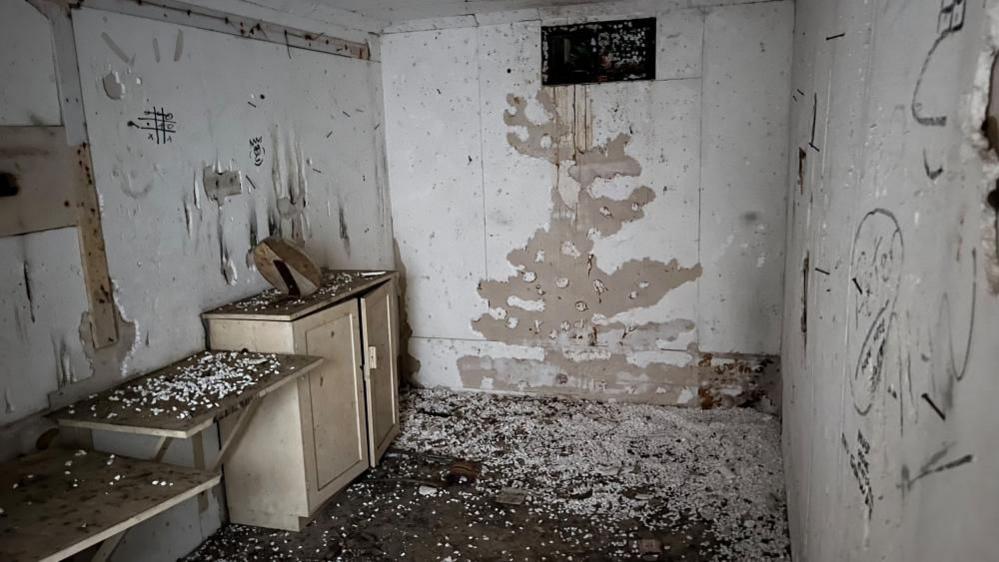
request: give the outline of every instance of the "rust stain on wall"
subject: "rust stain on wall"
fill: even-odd
[[[543,349],[543,359],[481,356],[462,356],[457,363],[464,387],[554,393],[709,407],[742,405],[758,401],[768,386],[764,381],[773,377],[773,358],[723,357],[701,354],[694,345],[685,350],[670,349],[673,341],[697,328],[690,318],[666,318],[644,324],[627,320],[628,314],[655,306],[674,289],[698,279],[703,274],[701,264],[683,265],[675,259],[664,262],[648,258],[627,260],[612,272],[602,268],[593,240],[618,234],[625,224],[645,218],[645,208],[657,195],[648,185],[637,187],[621,200],[596,195],[590,190],[596,180],[640,176],[641,163],[626,152],[631,135],[620,133],[601,145],[593,142],[592,108],[585,86],[543,88],[534,98],[546,118],[532,121],[525,97],[508,95],[509,108],[502,117],[510,128],[506,140],[520,154],[548,161],[556,167],[550,224],[536,230],[523,247],[512,250],[506,257],[519,273],[503,280],[481,280],[477,291],[489,304],[490,311],[472,322],[474,329],[491,341]],[[679,359],[662,359],[672,353],[679,354]]]

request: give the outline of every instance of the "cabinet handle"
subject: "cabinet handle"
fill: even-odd
[[[377,348],[374,346],[369,346],[368,350],[369,362],[370,369],[377,369]]]

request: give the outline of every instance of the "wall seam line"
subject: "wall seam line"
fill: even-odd
[[[702,19],[701,34],[701,41],[699,99],[698,142],[698,192],[697,215],[697,263],[701,265],[703,272],[703,263],[701,250],[702,207],[703,177],[704,161],[704,121],[705,117],[704,100],[704,95],[706,67],[706,39],[707,13],[701,10],[700,15]],[[696,283],[695,324],[695,331],[694,335],[696,343],[700,348],[701,340],[701,284],[699,278]]]
[[[483,262],[485,278],[489,278],[488,249],[488,238],[486,212],[486,195],[485,188],[484,155],[483,127],[482,116],[483,111],[482,92],[481,43],[480,28],[475,27],[476,43],[477,92],[478,100],[477,106],[478,120],[479,146],[480,176],[480,189],[482,205],[483,247]]]

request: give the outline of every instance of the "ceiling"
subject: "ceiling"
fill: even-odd
[[[328,8],[350,12],[363,17],[387,23],[395,23],[408,20],[443,17],[519,9],[549,7],[597,3],[598,0],[292,0],[302,4],[318,5]],[[287,3],[287,0],[275,2],[271,0],[254,0],[258,4],[275,4]]]

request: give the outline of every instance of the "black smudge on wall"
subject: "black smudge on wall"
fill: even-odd
[[[31,282],[29,270],[29,264],[26,260],[23,264],[23,272],[24,288],[30,314],[31,321],[33,324],[36,320],[33,299]]]
[[[338,193],[337,203],[338,207],[339,233],[339,238],[343,241],[346,253],[350,256],[350,238],[345,216],[345,208],[341,197]]]

